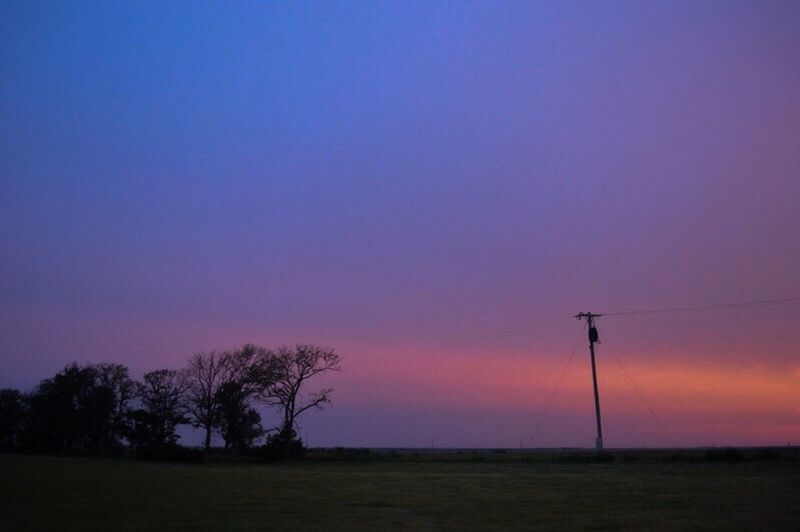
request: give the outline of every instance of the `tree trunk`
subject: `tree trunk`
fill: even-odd
[[[208,425],[204,428],[206,429],[205,440],[205,454],[208,455],[210,450],[211,436],[211,427],[212,426]]]
[[[291,452],[292,440],[291,433],[287,433],[284,438],[284,461],[288,463],[291,459]]]
[[[283,430],[282,431],[284,443],[284,461],[288,463],[291,459],[291,448],[293,441],[293,421],[286,420],[284,424]]]

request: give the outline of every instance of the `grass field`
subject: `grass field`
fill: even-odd
[[[567,464],[559,463],[484,462],[308,461],[292,465],[250,464],[177,465],[105,459],[64,458],[0,455],[0,526],[8,530],[71,529],[183,529],[187,530],[296,529],[490,529],[494,528],[585,529],[725,529],[800,530],[800,462]]]

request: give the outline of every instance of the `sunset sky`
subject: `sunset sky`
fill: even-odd
[[[691,306],[800,296],[800,2],[643,2],[18,2],[0,3],[0,385],[28,389],[72,361],[125,363],[136,377],[152,369],[181,366],[191,353],[254,342],[268,347],[305,341],[335,347],[345,369],[319,383],[335,387],[333,405],[302,420],[300,433],[315,446],[594,446],[594,416],[585,324],[570,317],[581,311],[605,312]],[[607,446],[800,444],[800,304],[726,310],[600,317],[598,367]],[[557,394],[552,391],[573,356]]]

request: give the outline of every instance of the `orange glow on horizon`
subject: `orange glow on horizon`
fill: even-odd
[[[599,370],[601,400],[606,423],[612,425],[640,420],[642,424],[654,424],[648,406],[676,433],[709,433],[744,442],[796,440],[800,427],[800,389],[798,385],[799,365],[782,368],[753,365],[748,367],[693,365],[684,358],[668,360],[661,358],[646,362],[630,360],[624,364],[629,378],[613,358],[601,359]],[[349,383],[343,387],[342,400],[349,403],[367,401],[371,404],[398,405],[423,409],[481,409],[492,410],[513,409],[527,411],[534,420],[544,408],[565,366],[566,358],[496,353],[485,357],[450,354],[423,355],[419,354],[398,353],[362,363],[354,360],[349,375],[341,375]],[[578,351],[549,408],[553,415],[592,415],[592,398],[588,358]],[[646,405],[631,383],[631,378],[646,401]]]

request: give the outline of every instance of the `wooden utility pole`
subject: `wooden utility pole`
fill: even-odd
[[[598,452],[603,452],[603,441],[601,415],[597,377],[596,372],[596,368],[594,344],[600,339],[594,323],[595,318],[602,316],[599,314],[594,314],[590,312],[583,312],[574,316],[579,320],[583,319],[587,320],[589,345],[590,350],[592,373],[594,396],[596,420],[597,429],[596,448]]]

